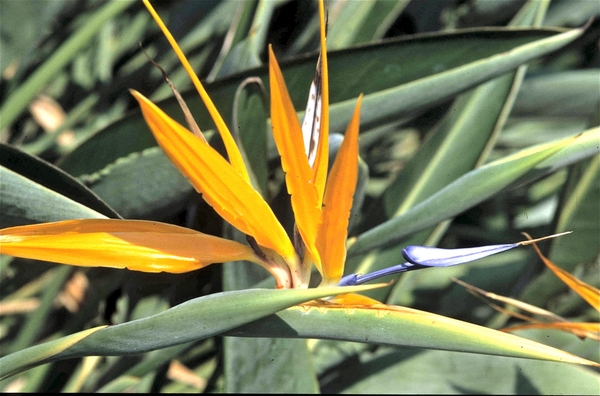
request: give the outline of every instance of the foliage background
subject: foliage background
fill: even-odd
[[[120,216],[165,221],[216,234],[232,233],[158,151],[128,90],[133,87],[156,101],[174,117],[179,114],[160,73],[139,50],[138,42],[167,72],[180,91],[186,92],[191,85],[141,3],[99,1],[0,1],[3,166],[67,196],[78,188],[47,176],[36,158],[10,156],[10,146],[52,162],[90,188]],[[216,337],[152,352],[141,356],[69,359],[25,372],[0,383],[3,391],[94,391],[96,390],[184,392],[269,390],[378,393],[593,393],[600,389],[592,369],[551,363],[368,344],[308,340],[308,349],[297,348],[304,340]],[[268,106],[256,84],[235,93],[245,75],[264,75],[266,43],[273,43],[298,111],[303,109],[315,64],[317,44],[316,2],[195,1],[154,2],[229,122],[237,124],[259,183],[283,220],[292,225],[276,154],[268,138]],[[239,265],[213,266],[184,276],[97,269],[83,270],[1,256],[0,293],[3,308],[0,319],[1,355],[100,324],[117,324],[149,316],[200,295],[249,287],[265,277],[263,270]],[[522,240],[518,232],[526,231],[539,237],[557,230],[574,229],[573,235],[544,246],[552,261],[577,274],[578,278],[599,287],[599,156],[582,159],[526,185],[514,185],[456,216],[452,222],[402,239],[399,245],[430,243],[452,248]],[[502,129],[487,160],[496,159],[537,143],[544,143],[598,126],[600,105],[600,5],[595,0],[552,1],[543,24],[546,26],[580,27],[592,18],[588,29],[565,47],[531,63],[506,122],[487,120]],[[330,1],[329,50],[346,49],[344,63],[331,55],[332,103],[356,97],[362,91],[377,92],[390,87],[380,62],[372,53],[366,58],[359,44],[413,34],[444,32],[455,28],[505,26],[525,2],[522,1]],[[513,296],[577,321],[598,321],[598,315],[545,271],[530,249],[517,250],[461,267],[404,274],[393,287],[372,295],[381,300],[500,329],[508,320],[451,282],[451,275],[494,293]],[[361,129],[361,153],[370,178],[363,178],[364,199],[354,223],[353,236],[391,217],[401,203],[423,194],[425,197],[453,180],[445,180],[439,167],[434,191],[415,193],[423,182],[432,153],[426,154],[434,132],[440,135],[461,124],[451,117],[454,111],[484,122],[489,115],[454,95],[369,124]],[[441,69],[452,51],[478,52],[482,44],[472,35],[473,47],[445,47],[442,41],[433,55],[416,44],[396,72],[409,81],[438,56]],[[593,360],[599,361],[598,344],[566,333],[530,331],[519,334]],[[63,215],[40,210],[34,217],[1,211],[1,226],[54,220]],[[212,128],[193,93],[184,95],[203,130]],[[390,265],[401,256],[385,248],[372,253],[369,260]],[[466,141],[451,154],[457,164],[467,161],[474,141]],[[348,260],[349,273],[368,268],[363,255]],[[84,204],[110,216],[111,211],[101,201]],[[345,125],[348,118],[331,123]]]

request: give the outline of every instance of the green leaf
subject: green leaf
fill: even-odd
[[[329,50],[338,49],[346,47],[357,42],[356,38],[365,25],[365,21],[375,6],[376,1],[355,1],[343,3],[343,7],[337,7],[335,15],[331,15],[331,24],[327,32],[327,46]]]
[[[68,336],[33,347],[25,349],[16,353],[0,358],[0,379],[3,379],[31,368],[54,360],[56,356],[63,352],[87,337],[101,329],[106,328],[106,326],[101,326],[79,332],[75,334]]]
[[[477,163],[482,163],[487,153],[482,153],[486,147],[491,147],[494,143],[497,135],[503,127],[521,84],[525,70],[521,68],[517,71],[497,78],[459,96],[430,139],[424,144],[400,175],[384,194],[384,202],[387,218],[397,216],[468,171],[475,167]],[[513,20],[513,24],[532,25],[536,9],[542,2],[537,1],[526,4],[522,10],[526,16]],[[544,7],[539,7],[543,12]]]
[[[545,25],[552,26],[575,26],[584,24],[592,18],[592,17],[600,15],[600,9],[592,2],[585,0],[573,0],[566,2],[553,2],[549,12],[548,18],[545,21]]]
[[[273,392],[290,393],[318,393],[318,385],[311,359],[305,340],[301,340],[270,338],[249,338],[225,337],[223,341],[223,366],[225,382],[225,391],[229,393],[269,393]],[[245,262],[232,262],[224,264],[223,277],[223,286],[225,290],[237,290],[246,289],[254,286],[268,275],[264,269],[253,263]],[[231,238],[240,242],[245,237],[238,231],[232,229],[231,235],[225,235],[226,238]]]
[[[341,293],[367,290],[373,286],[358,286],[358,287],[274,290],[256,289],[218,293],[194,299],[155,315],[114,326],[103,328],[90,335],[86,332],[67,337],[66,342],[62,339],[39,345],[16,352],[0,359],[0,379],[39,364],[69,358],[88,356],[133,355],[201,339],[215,335],[300,303]],[[68,340],[77,339],[77,344]]]
[[[600,107],[600,100],[597,87],[600,74],[600,69],[585,69],[587,70],[565,71],[528,76],[524,82],[515,103],[514,110],[511,116],[520,116],[589,117]]]
[[[81,218],[104,218],[107,217],[87,207],[49,189],[0,165],[0,202],[2,202],[2,213],[0,213],[0,224],[2,228],[9,226]]]
[[[118,155],[123,155],[156,144],[139,115],[121,120],[80,146],[60,166],[75,175],[80,175],[84,172],[91,172],[91,179],[99,183],[92,188],[125,217],[143,217],[167,207],[172,207],[181,202],[180,196],[191,190],[187,182],[179,176],[161,154],[147,153],[118,161]],[[479,76],[495,64],[503,64],[506,70],[516,66],[523,56],[532,57],[538,45],[544,52],[549,50],[548,45],[558,45],[552,37],[543,44],[527,44],[513,55],[511,66],[506,68],[505,59],[499,55],[484,61],[479,61],[469,66],[458,67],[466,61],[462,58],[456,59],[450,54],[445,67],[456,68],[438,74],[417,62],[419,67],[405,74],[397,73],[404,79],[399,79],[395,73],[387,73],[385,79],[389,83],[399,82],[411,77],[430,76],[385,92],[374,93],[365,97],[361,118],[364,128],[370,116],[374,123],[384,122],[388,117],[396,117],[403,112],[401,102],[411,109],[419,97],[428,97],[427,101],[457,93],[456,79],[473,84],[472,78]],[[389,55],[390,47],[396,48],[407,56],[410,49],[427,54],[434,50],[435,42],[423,39],[414,39],[407,42],[401,41],[395,45],[365,47],[355,51],[362,57],[375,56],[384,64],[383,57]],[[332,133],[337,131],[344,132],[356,101],[352,100],[331,106]],[[231,78],[216,86],[213,96],[216,100],[230,93],[236,83],[241,83],[240,78]],[[472,50],[464,34],[441,36],[462,52]],[[298,61],[288,66],[289,74],[305,73],[306,61]],[[205,112],[198,103],[198,98],[188,99],[191,111],[197,115]],[[339,90],[347,90],[348,81],[341,82],[332,72],[331,84],[333,96],[334,89],[333,84],[337,82]],[[242,141],[246,141],[253,138],[255,130],[241,128]],[[257,176],[263,175],[261,153],[256,153]],[[149,171],[157,173],[159,179],[155,184],[142,176]],[[332,53],[331,58],[339,64],[349,56],[343,53]],[[298,81],[297,77],[288,81],[292,95],[303,90],[294,90],[292,85]],[[377,89],[381,82],[371,82],[360,88]],[[490,93],[501,96],[501,90],[483,89],[483,95]],[[447,84],[449,91],[445,93],[443,89],[430,89],[438,84]],[[476,135],[477,129],[469,129],[481,143],[485,141],[483,134]],[[497,43],[498,48],[506,49],[507,45],[516,45],[511,41]],[[221,105],[222,114],[229,114],[230,105]],[[113,160],[117,162],[95,175],[95,173]],[[574,36],[572,32],[558,42],[571,40]],[[457,77],[466,69],[470,70],[468,77]],[[473,123],[482,123],[484,119],[475,115]],[[429,85],[427,89],[413,90],[420,84]],[[167,112],[172,106],[171,101],[164,101]],[[448,141],[458,144],[462,142],[449,136]],[[200,125],[207,122],[205,118],[197,118]],[[472,106],[478,104],[476,100],[466,101]],[[449,158],[454,157],[454,151],[448,150]],[[528,31],[522,33],[525,38],[532,33]],[[494,38],[486,31],[488,41]],[[469,141],[469,134],[463,134],[465,140]],[[383,64],[372,64],[373,69]],[[254,158],[255,153],[249,152],[250,158]],[[446,173],[433,172],[434,176]],[[259,148],[262,144],[249,146]],[[171,115],[180,113],[172,110]],[[390,112],[381,111],[387,107]],[[427,187],[435,190],[440,187]],[[132,136],[132,132],[141,135]],[[394,102],[393,108],[388,107]]]
[[[348,254],[358,254],[374,248],[389,245],[408,235],[426,228],[455,215],[489,198],[515,183],[524,183],[565,165],[579,161],[598,152],[597,141],[600,135],[600,129],[591,129],[580,135],[527,149],[488,164],[464,175],[400,216],[389,220],[358,236],[357,240],[349,249]]]
[[[324,338],[396,346],[425,348],[523,358],[592,365],[600,365],[568,353],[524,338],[439,315],[409,308],[388,306],[384,308],[356,308],[319,306],[310,308],[304,307],[292,307],[278,313],[225,333],[232,336],[256,337]]]
[[[30,346],[38,337],[43,329],[43,325],[48,319],[51,313],[53,304],[66,281],[74,269],[69,266],[62,266],[52,274],[52,280],[48,287],[43,290],[42,296],[39,307],[28,315],[25,321],[23,329],[8,349],[8,353],[16,352]]]
[[[448,54],[449,48],[437,49],[435,62],[443,62],[430,65],[434,70],[438,68],[444,71],[424,76],[419,76],[409,82],[364,97],[361,112],[361,125],[366,128],[379,125],[386,121],[395,120],[412,112],[428,108],[451,96],[509,71],[524,63],[562,47],[581,35],[582,30],[572,30],[555,36],[514,47],[506,52],[495,54],[491,54],[487,57],[458,65],[445,64],[443,60],[439,59],[439,53]],[[354,105],[354,100],[346,100],[338,104],[340,114],[344,115],[337,120],[332,117],[331,126],[332,130],[336,131],[341,128],[341,120],[348,120]],[[418,65],[428,67],[427,62],[418,61]],[[443,37],[437,37],[439,44],[444,45]],[[436,50],[435,48],[421,48],[422,51]],[[468,51],[468,48],[461,48],[462,51]],[[335,74],[332,68],[331,75]]]
[[[319,393],[318,382],[312,366],[311,356],[307,348],[305,340],[300,340],[276,338],[251,338],[225,337],[224,341],[225,353],[225,391],[229,393]]]
[[[329,386],[323,389],[323,393],[343,393],[368,394],[402,393],[421,394],[592,394],[596,394],[598,389],[598,377],[593,371],[582,367],[550,362],[530,361],[470,354],[459,354],[442,351],[420,351],[412,349],[379,348],[375,353],[362,353],[359,360],[351,361],[344,365],[344,375],[331,382]]]
[[[227,75],[260,66],[260,53],[265,47],[269,24],[275,9],[279,4],[274,1],[246,1],[248,2],[239,3],[239,7],[243,7],[243,11],[238,8],[235,15],[235,31],[227,33],[233,37],[230,44],[231,49],[224,58],[222,63],[218,63],[213,69],[209,77],[209,81],[213,81],[214,77],[221,78]]]
[[[14,147],[0,143],[0,165],[26,179],[44,188],[96,211],[108,217],[115,218],[120,218],[119,214],[110,207],[89,189],[80,182],[59,168],[37,157],[28,154]],[[12,205],[19,205],[24,207],[31,204],[24,202],[22,198],[27,195],[21,195],[17,202],[2,199],[2,203],[8,207]],[[15,219],[13,225],[26,223],[28,219]],[[2,221],[2,226],[5,226],[4,221]],[[44,208],[38,208],[40,211]],[[21,194],[26,192],[21,191]]]
[[[502,127],[504,119],[500,115],[508,113],[522,77],[522,72],[518,77],[512,73],[487,83],[466,94],[461,95],[453,105],[451,110],[428,141],[424,144],[400,175],[384,193],[384,206],[387,218],[398,216],[425,199],[474,167],[482,155],[484,148],[493,142],[493,137]]]
[[[267,190],[267,184],[269,173],[267,158],[267,135],[271,132],[267,122],[269,111],[269,106],[266,92],[262,81],[257,79],[248,79],[238,88],[233,104],[234,108],[232,112],[234,119],[232,123],[232,132],[238,139],[240,149],[245,157],[245,161],[249,170],[253,175],[257,190],[263,192],[263,197]]]
[[[99,393],[131,393],[138,386],[142,379],[138,377],[134,377],[129,375],[122,375],[115,380],[103,386],[96,391]]]
[[[356,34],[354,43],[364,43],[379,40],[384,38],[387,31],[391,28],[393,24],[399,17],[411,0],[402,0],[393,2],[385,0],[376,0],[370,12],[362,25]],[[344,26],[343,21],[339,25]],[[332,29],[336,25],[332,23]]]
[[[194,191],[189,182],[169,160],[160,148],[155,147],[122,158],[91,175],[83,175],[79,178],[94,192],[125,218],[154,218],[159,215],[164,217],[177,212]]]

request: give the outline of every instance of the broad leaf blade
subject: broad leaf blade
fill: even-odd
[[[26,153],[14,147],[0,143],[0,165],[41,186],[98,212],[106,216],[113,218],[120,218],[119,214],[98,197],[78,180],[54,165],[47,162],[39,158]]]
[[[193,188],[189,182],[169,160],[160,148],[155,147],[131,155],[105,167],[94,174],[79,177],[91,190],[105,201],[125,218],[138,218],[142,219],[155,218],[159,216],[165,217],[178,211],[193,192]]]
[[[2,212],[0,216],[0,223],[2,227],[32,223],[56,221],[77,218],[105,218],[105,216],[89,208],[43,186],[0,165],[0,201],[2,205]]]
[[[597,375],[590,369],[578,366],[547,362],[505,358],[471,354],[460,354],[443,351],[420,351],[413,349],[381,348],[375,352],[361,354],[360,359],[353,360],[344,365],[344,375],[324,389],[323,393],[337,393],[341,391],[345,393],[364,394],[406,393],[415,394],[571,394],[596,394],[599,386]]]
[[[219,293],[191,300],[153,316],[101,329],[89,336],[85,333],[77,333],[77,344],[70,344],[65,348],[61,340],[54,341],[49,347],[47,343],[22,350],[0,359],[0,379],[42,363],[64,359],[85,356],[133,355],[201,339],[215,335],[258,319],[294,305],[343,292],[363,291],[370,287],[359,287],[275,290],[256,289]],[[52,353],[45,353],[49,349]]]
[[[505,356],[573,363],[598,366],[598,364],[545,345],[506,333],[434,314],[403,307],[381,308],[331,308],[320,306],[318,307],[293,307],[226,333],[230,335],[251,337],[256,336],[306,338],[320,338],[373,343],[394,346],[404,346]]]
[[[1,358],[0,371],[0,380],[33,367],[53,360],[56,356],[70,348],[77,343],[106,326],[100,326],[94,328],[79,332],[69,336],[65,337],[23,350],[17,353]]]

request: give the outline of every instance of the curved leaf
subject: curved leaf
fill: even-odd
[[[193,188],[189,182],[169,160],[160,148],[154,147],[138,153],[134,153],[111,164],[93,174],[80,177],[83,182],[94,192],[125,218],[154,218],[159,215],[163,217],[177,211],[193,192]]]
[[[558,394],[598,394],[598,375],[589,368],[550,362],[494,357],[471,354],[459,354],[442,351],[415,351],[414,349],[380,348],[373,353],[366,354],[344,366],[344,375],[332,379],[328,388],[321,389],[323,393],[380,394],[400,392],[410,394],[514,394],[518,395],[533,394],[541,395]]]
[[[89,208],[101,213],[106,216],[119,219],[120,215],[85,186],[81,182],[59,168],[39,158],[26,153],[14,147],[0,143],[0,165],[46,188],[64,196]]]
[[[600,364],[575,356],[561,350],[506,333],[446,317],[409,308],[380,305],[386,308],[353,308],[341,307],[329,308],[322,305],[315,307],[292,307],[276,314],[225,333],[230,336],[265,337],[318,338],[364,342],[395,346],[404,346],[535,359],[599,366]]]
[[[379,286],[358,287],[274,290],[256,289],[220,293],[194,299],[152,316],[114,326],[99,329],[89,336],[89,330],[67,337],[67,341],[59,340],[25,349],[7,356],[0,358],[0,379],[42,363],[76,357],[91,356],[133,355],[205,338],[231,329],[300,303],[341,293],[363,291]],[[64,344],[72,338],[80,342]]]
[[[2,205],[2,211],[0,215],[0,224],[2,228],[13,225],[19,225],[31,223],[46,222],[77,218],[104,218],[107,217],[89,208],[43,186],[0,165],[0,201]]]
[[[72,335],[68,336],[33,347],[29,348],[7,356],[0,359],[0,380],[28,369],[53,360],[58,355],[82,340],[101,329],[107,326],[100,326],[94,328],[79,332]]]

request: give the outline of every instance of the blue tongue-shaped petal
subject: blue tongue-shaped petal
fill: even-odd
[[[543,240],[567,234],[571,232],[565,232],[558,234],[552,235],[541,238],[510,244],[489,245],[481,247],[449,249],[421,246],[409,246],[402,250],[402,255],[408,262],[369,273],[364,275],[358,274],[351,274],[343,277],[337,285],[344,286],[358,285],[381,277],[408,271],[432,267],[447,267],[461,264],[473,261],[509,250],[519,246],[528,245]]]
[[[505,251],[513,248],[519,246],[518,242],[511,244],[490,245],[481,247],[453,249],[448,249],[420,246],[409,246],[402,250],[402,255],[409,263],[430,267],[446,267],[461,264],[472,261]]]

